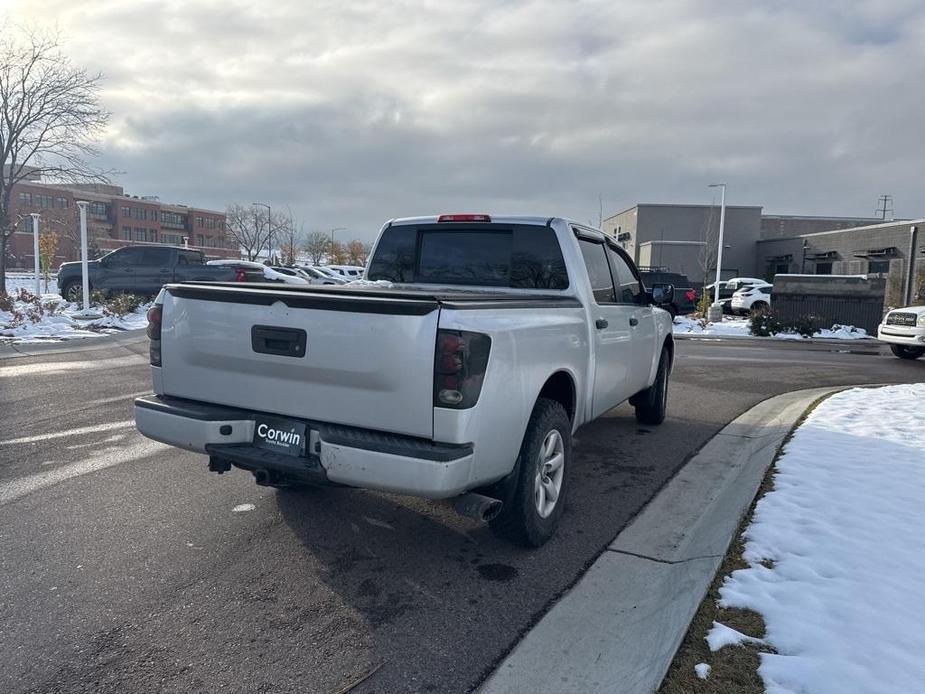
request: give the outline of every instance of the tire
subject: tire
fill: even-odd
[[[80,280],[70,280],[60,289],[61,296],[67,301],[74,303],[82,301],[82,285]]]
[[[497,535],[522,546],[538,548],[550,539],[558,526],[565,507],[571,459],[571,423],[562,403],[545,398],[539,398],[530,417],[513,474],[516,478],[512,492],[505,501],[500,514],[490,522],[491,529]],[[547,490],[555,490],[555,498],[550,501]]]
[[[891,344],[890,347],[894,355],[902,359],[911,360],[917,359],[924,355],[925,355],[925,348],[916,347],[903,345]]]
[[[652,385],[632,398],[631,402],[635,407],[635,413],[637,422],[648,425],[659,425],[664,421],[667,409],[669,373],[670,373],[668,350],[663,348],[659,362],[656,378]]]

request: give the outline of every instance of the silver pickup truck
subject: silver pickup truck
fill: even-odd
[[[221,473],[235,467],[252,472],[261,485],[338,484],[438,499],[452,498],[458,511],[488,521],[497,533],[525,546],[539,546],[553,534],[565,507],[573,431],[628,399],[641,423],[656,425],[664,419],[674,348],[669,314],[656,305],[671,303],[672,286],[644,287],[630,258],[603,232],[560,218],[446,215],[392,220],[383,226],[370,258],[365,283],[329,287],[194,282],[166,285],[148,316],[154,394],[134,401],[138,431],[150,438],[209,456],[209,470]]]

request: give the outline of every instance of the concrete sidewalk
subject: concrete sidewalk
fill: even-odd
[[[783,440],[811,404],[821,397],[845,388],[820,388],[779,395],[759,404],[733,421],[703,447],[618,536],[579,581],[521,641],[478,691],[484,694],[551,692],[597,692],[637,694],[657,690],[736,532]]]
[[[0,342],[0,360],[18,357],[38,356],[62,353],[88,351],[108,348],[140,342],[146,339],[145,329],[130,330],[104,335],[53,342],[38,342],[14,344]]]

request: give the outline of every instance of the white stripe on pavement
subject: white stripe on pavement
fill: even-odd
[[[141,366],[147,364],[148,360],[147,355],[132,355],[108,359],[90,359],[78,361],[48,362],[18,365],[3,365],[0,369],[0,378],[11,378],[16,376],[33,375],[48,375],[79,370],[106,369],[128,366]]]
[[[143,440],[136,444],[126,447],[107,449],[89,459],[65,465],[49,471],[17,479],[0,485],[0,505],[10,502],[40,489],[54,485],[72,478],[145,457],[169,449],[167,445],[147,440]]]
[[[59,438],[75,436],[84,434],[102,432],[131,427],[135,424],[134,420],[125,420],[119,422],[90,426],[81,427],[63,431],[56,432],[0,441],[0,445],[7,445],[31,443]]]

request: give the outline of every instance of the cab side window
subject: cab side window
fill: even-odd
[[[617,303],[613,280],[608,264],[604,243],[597,243],[580,238],[579,244],[589,276],[594,297],[597,304],[610,304]]]
[[[111,266],[116,267],[132,266],[140,264],[143,251],[143,247],[127,247],[118,250],[106,256],[106,263]]]
[[[628,263],[615,249],[607,244],[606,253],[612,270],[616,292],[616,303],[643,305],[647,302],[639,280],[633,272]]]

